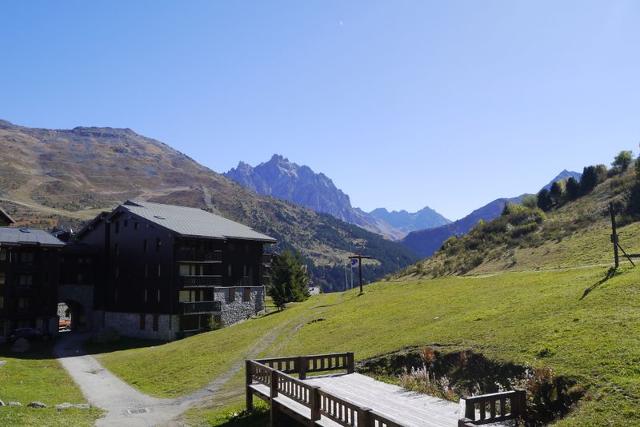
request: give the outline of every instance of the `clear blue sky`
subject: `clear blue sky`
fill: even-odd
[[[640,127],[640,2],[632,1],[342,1],[134,1],[27,1],[4,1],[0,10],[0,118],[27,126],[65,128],[83,125],[126,127],[166,142],[220,173],[242,160],[254,165],[277,153],[325,173],[352,198],[352,203],[367,210],[377,207],[414,210],[427,204],[454,219],[495,198],[536,190],[564,168],[579,170],[586,164],[609,163],[617,150],[638,148]]]

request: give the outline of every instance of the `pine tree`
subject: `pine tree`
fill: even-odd
[[[297,302],[305,300],[309,296],[308,289],[309,280],[305,265],[304,265],[300,256],[292,253],[291,251],[284,251],[282,254],[274,256],[272,261],[271,282],[268,289],[268,293],[272,298],[276,306],[280,309],[284,309],[289,302]]]
[[[567,180],[566,185],[566,195],[568,200],[574,200],[578,198],[580,194],[580,183],[573,177],[571,177]]]
[[[538,192],[537,199],[537,205],[541,210],[546,211],[550,210],[553,204],[549,191],[544,188]]]

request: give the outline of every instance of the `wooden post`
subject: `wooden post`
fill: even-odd
[[[373,426],[373,424],[370,416],[371,414],[371,409],[362,407],[358,409],[357,416],[357,426],[360,427],[366,427]]]
[[[320,388],[319,386],[311,386],[309,400],[310,398],[310,407],[311,411],[310,416],[310,425],[315,426],[315,421],[320,420],[321,416],[320,410],[321,408],[321,401],[319,392]]]
[[[514,415],[518,418],[525,418],[526,414],[526,390],[516,390],[516,394],[511,401],[512,411]]]
[[[279,379],[277,370],[273,369],[271,373],[270,398],[272,399],[276,398],[278,395],[278,383]]]
[[[362,272],[362,259],[360,256],[358,264],[359,266],[359,282],[360,292],[362,295],[363,291],[363,287]]]
[[[467,419],[474,421],[475,419],[475,406],[473,403],[469,403],[466,399],[462,398],[462,400],[464,403],[464,417]]]
[[[347,367],[346,368],[348,373],[350,374],[355,372],[355,367],[354,354],[353,352],[349,352],[347,353],[346,354],[346,363]]]
[[[613,206],[613,203],[609,203],[609,208],[611,220],[612,231],[611,240],[613,245],[614,251],[614,267],[616,270],[619,266],[619,260],[618,245],[619,247],[618,238],[616,225],[615,218],[615,214]]]
[[[306,356],[300,356],[298,359],[298,370],[299,378],[300,380],[304,380],[306,379],[306,375],[308,364],[308,360]]]
[[[253,395],[252,391],[250,387],[253,381],[252,374],[252,365],[250,360],[245,360],[246,380],[246,409],[251,412],[254,408],[253,403]]]
[[[275,369],[271,371],[270,397],[270,427],[275,427],[279,424],[278,419],[278,413],[277,402],[275,402],[275,399],[278,395],[278,373]]]

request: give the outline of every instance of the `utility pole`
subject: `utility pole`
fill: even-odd
[[[363,291],[362,268],[362,259],[372,259],[372,257],[358,254],[359,255],[353,255],[348,258],[352,260],[356,259],[358,260],[359,274],[359,280],[360,292],[362,295]]]
[[[615,214],[613,206],[613,203],[609,203],[609,208],[611,220],[612,231],[611,240],[613,245],[614,253],[614,267],[616,270],[619,266],[618,239],[616,224],[615,219]]]

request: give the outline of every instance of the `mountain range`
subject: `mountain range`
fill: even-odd
[[[277,239],[278,243],[274,250],[294,249],[302,254],[308,265],[314,281],[326,290],[334,290],[344,286],[344,266],[348,256],[356,250],[375,259],[363,269],[365,280],[372,280],[417,260],[410,250],[381,236],[335,218],[288,202],[260,195],[237,184],[163,143],[140,135],[129,129],[88,127],[60,130],[28,128],[0,120],[0,205],[22,225],[78,227],[103,210],[108,210],[128,199],[137,199],[202,208],[246,224]]]
[[[274,154],[270,160],[253,167],[241,161],[238,166],[223,174],[228,178],[259,194],[285,200],[321,213],[327,213],[341,220],[354,224],[391,239],[399,239],[412,231],[448,224],[450,221],[432,209],[427,207],[417,212],[397,211],[390,212],[383,208],[376,209],[371,212],[366,212],[351,205],[350,197],[341,190],[324,173],[317,173],[307,166],[297,164],[280,155]]]

